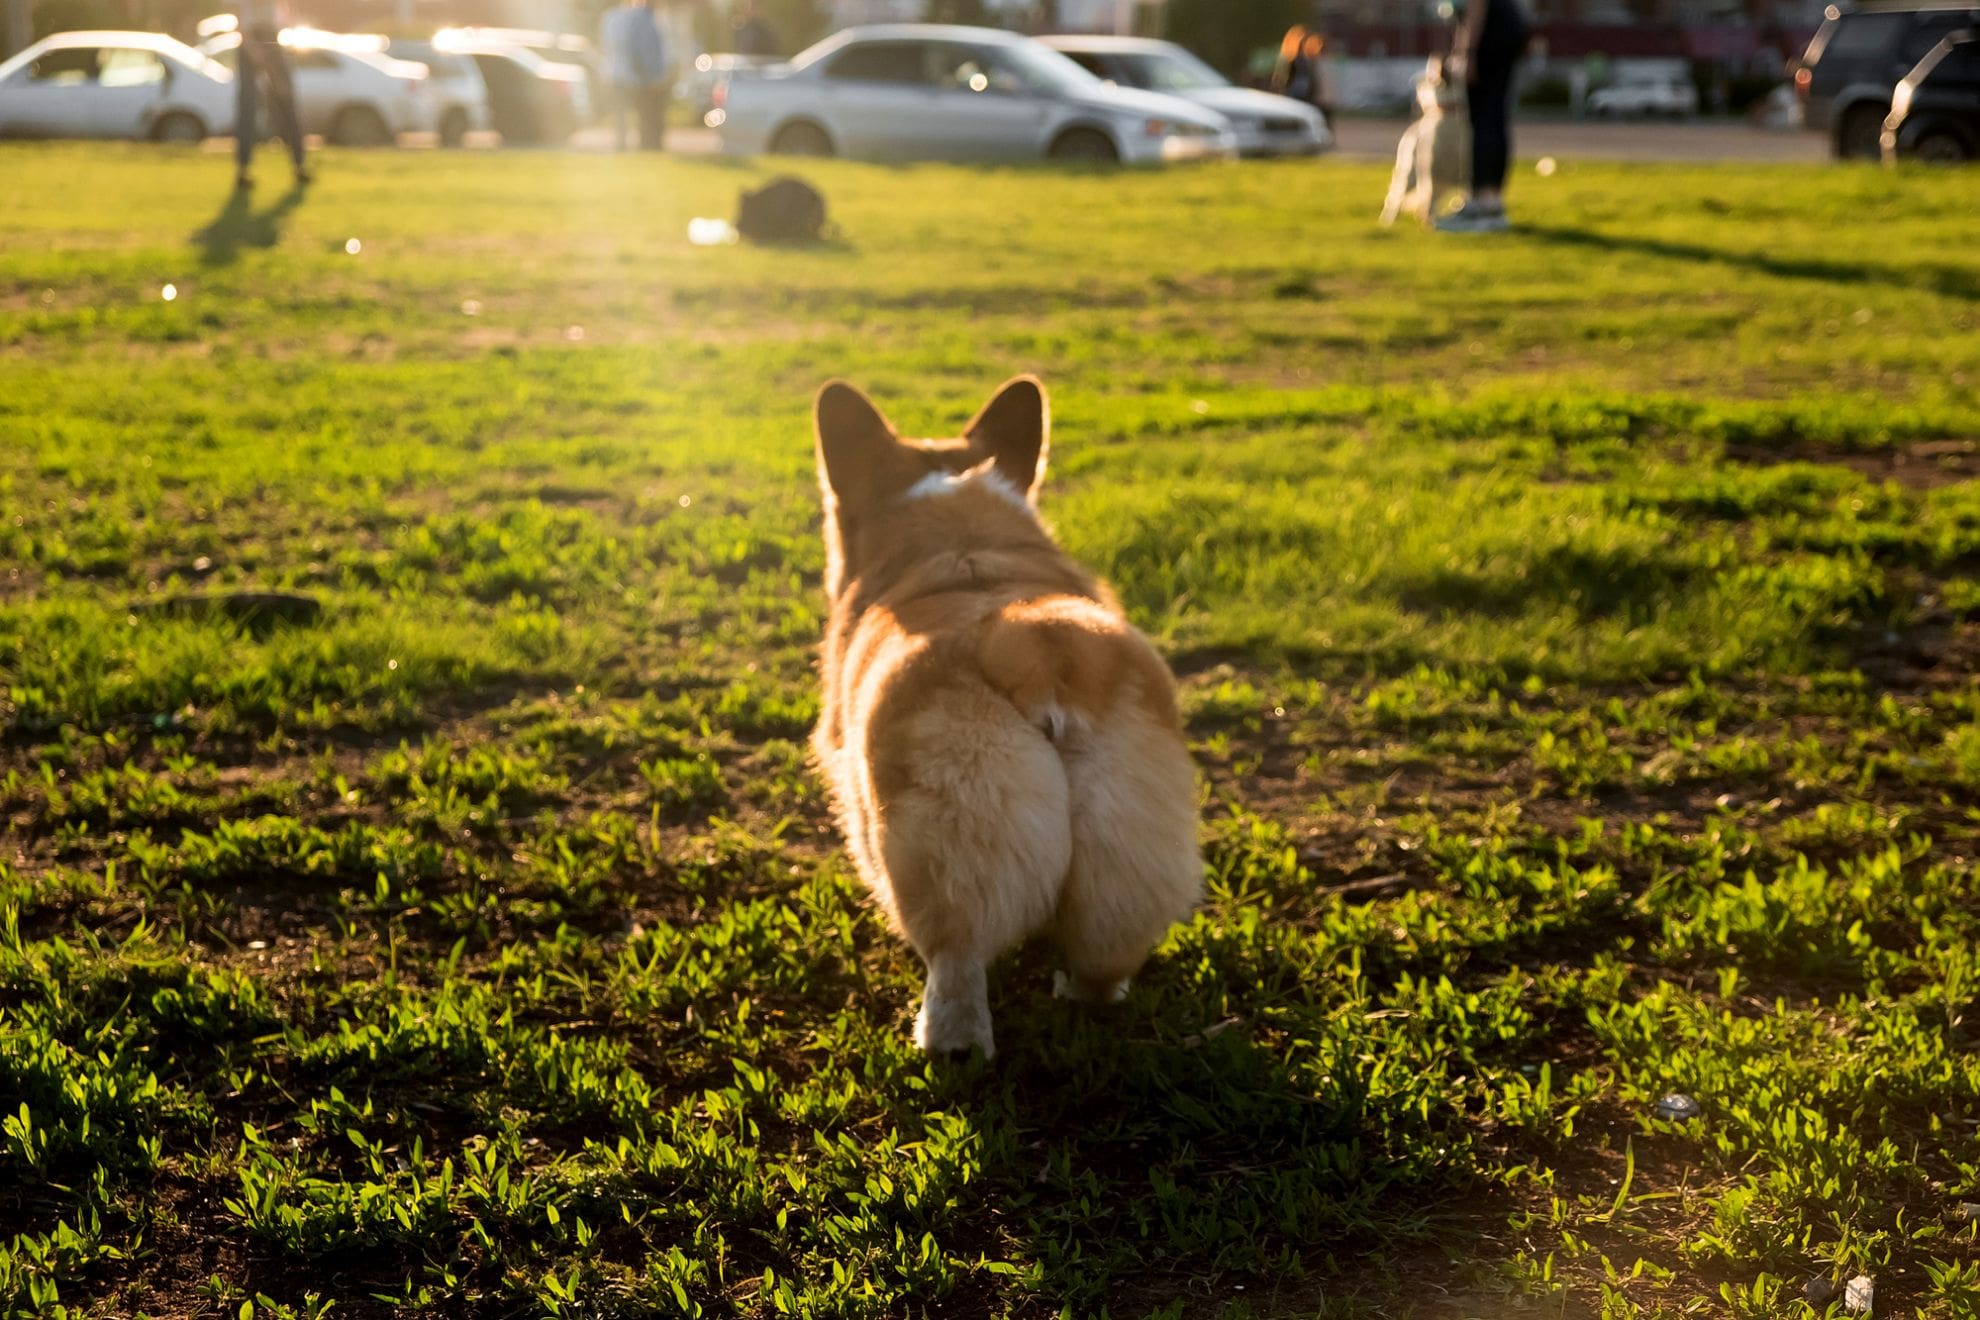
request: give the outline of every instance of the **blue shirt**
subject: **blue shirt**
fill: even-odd
[[[664,38],[653,11],[645,6],[622,4],[608,11],[601,22],[600,37],[607,81],[618,86],[641,86],[665,80],[669,65]]]

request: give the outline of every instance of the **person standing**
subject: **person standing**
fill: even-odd
[[[1468,0],[1454,53],[1465,80],[1472,137],[1471,193],[1461,209],[1436,221],[1437,229],[1455,232],[1501,232],[1509,227],[1503,196],[1511,149],[1510,122],[1514,75],[1531,33],[1519,0]]]
[[[1313,91],[1313,70],[1305,57],[1304,47],[1308,36],[1307,29],[1302,25],[1294,24],[1284,35],[1269,85],[1270,91],[1302,101],[1310,101]]]
[[[656,151],[664,148],[666,113],[670,91],[668,54],[665,40],[649,0],[624,0],[604,14],[600,28],[600,42],[618,149],[624,151],[628,145],[628,118],[637,118],[641,150]]]
[[[280,42],[280,33],[288,20],[283,0],[240,0],[238,19],[241,40],[236,60],[236,189],[252,188],[251,161],[261,126],[257,103],[265,96],[268,117],[276,135],[289,147],[297,187],[306,186],[312,179],[306,164],[304,143],[290,66]]]

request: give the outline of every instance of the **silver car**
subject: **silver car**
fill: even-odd
[[[235,94],[231,73],[190,47],[163,35],[128,31],[80,31],[54,35],[41,40],[0,65],[0,137],[143,138],[195,142],[208,135],[232,132]]]
[[[1313,106],[1293,98],[1236,86],[1206,62],[1176,43],[1153,39],[1111,36],[1064,35],[1040,38],[1044,43],[1064,53],[1098,77],[1117,84],[1186,98],[1226,116],[1234,129],[1241,154],[1248,156],[1311,155],[1333,146],[1333,134],[1323,114]]]
[[[1109,85],[1058,52],[1022,35],[999,30],[947,25],[900,24],[853,27],[811,47],[786,65],[734,77],[719,91],[717,112],[709,115],[727,152],[841,155],[864,159],[931,159],[989,161],[1053,159],[1106,163],[1140,163],[1233,156],[1238,142],[1224,117],[1188,100]]]

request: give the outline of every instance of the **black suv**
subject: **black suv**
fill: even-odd
[[[1894,88],[1950,32],[1980,24],[1980,5],[1970,0],[1911,0],[1907,3],[1873,1],[1845,11],[1831,4],[1824,23],[1808,45],[1795,78],[1807,125],[1828,134],[1838,157],[1877,158]]]
[[[1980,28],[1965,28],[1949,34],[1900,82],[1894,92],[1892,110],[1883,128],[1882,151],[1887,162],[1906,157],[1935,162],[1954,162],[1980,159]]]

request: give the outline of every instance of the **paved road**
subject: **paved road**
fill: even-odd
[[[1708,122],[1672,123],[1540,121],[1522,120],[1515,123],[1515,148],[1520,156],[1529,159],[1550,155],[1564,160],[1815,162],[1827,159],[1826,141],[1813,132],[1754,129],[1742,123]],[[1339,156],[1351,159],[1392,159],[1406,120],[1346,118],[1337,125]],[[676,128],[669,133],[669,149],[685,155],[710,154],[718,149],[716,132],[700,128]],[[610,150],[613,139],[608,129],[594,126],[581,131],[571,142],[579,150]]]
[[[1796,130],[1755,129],[1743,123],[1708,122],[1688,123],[1609,123],[1518,120],[1514,126],[1515,150],[1523,158],[1546,156],[1570,160],[1813,162],[1827,159],[1827,145],[1821,134]],[[1349,119],[1337,124],[1338,152],[1345,157],[1392,159],[1406,120]]]

